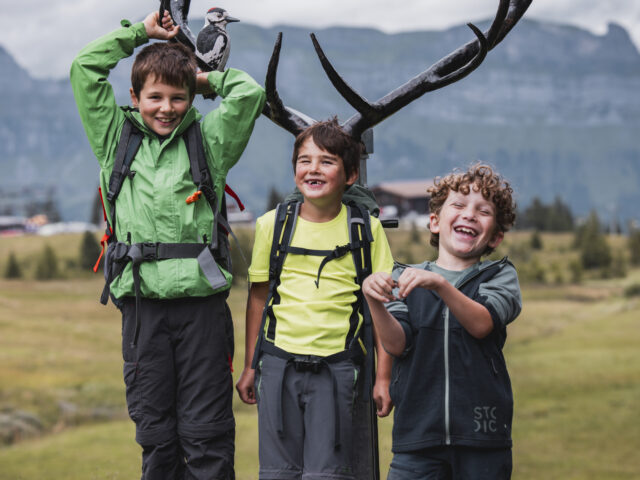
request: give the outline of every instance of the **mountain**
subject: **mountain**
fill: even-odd
[[[463,80],[423,96],[375,128],[375,152],[368,161],[368,183],[372,185],[385,180],[434,177],[478,160],[495,165],[512,183],[520,205],[525,206],[536,196],[548,202],[558,195],[580,216],[595,208],[602,218],[640,219],[636,207],[640,202],[640,94],[640,54],[623,28],[611,23],[607,33],[599,37],[577,27],[524,20],[493,50],[479,68]],[[77,115],[68,80],[34,80],[0,47],[0,138],[0,199],[5,205],[17,191],[21,196],[36,195],[54,188],[65,219],[87,219],[97,183],[97,168]],[[365,97],[375,101],[474,37],[465,25],[441,31],[421,31],[389,35],[369,28],[329,28],[315,32],[327,55],[343,78]],[[262,83],[277,33],[283,31],[283,44],[278,75],[278,90],[285,104],[320,120],[337,114],[343,122],[355,112],[334,90],[319,64],[306,29],[288,26],[265,28],[242,23],[231,25],[232,49],[228,65],[245,70]],[[230,173],[228,181],[255,214],[263,213],[268,192],[274,186],[284,193],[293,187],[290,159],[293,137],[262,116],[241,162]],[[121,102],[127,102],[131,58],[120,63],[110,78]],[[200,99],[195,103],[204,114],[218,104]]]

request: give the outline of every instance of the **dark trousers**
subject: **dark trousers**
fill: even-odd
[[[427,448],[413,452],[399,453],[394,454],[387,480],[510,480],[512,471],[512,452],[510,448],[500,449],[487,449],[457,446]]]
[[[141,299],[139,314],[141,326],[137,346],[131,345],[135,329],[135,299],[126,297],[122,310],[124,374],[129,415],[136,425],[136,440],[142,447],[142,480],[169,479],[231,480],[235,477],[233,471],[235,423],[232,411],[232,394],[231,361],[233,354],[233,327],[225,293],[211,296],[170,300]]]

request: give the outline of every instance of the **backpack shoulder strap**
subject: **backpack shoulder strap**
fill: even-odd
[[[190,168],[193,181],[199,187],[204,186],[213,190],[213,184],[212,179],[206,159],[203,143],[202,135],[199,122],[194,121],[187,129],[183,136],[187,150],[190,163]],[[206,191],[202,193],[208,194]]]
[[[260,356],[265,335],[272,339],[275,334],[275,326],[276,322],[273,313],[273,305],[279,303],[279,298],[277,290],[280,283],[280,277],[287,252],[287,248],[290,244],[298,217],[300,206],[300,202],[294,200],[287,203],[281,203],[277,205],[275,215],[274,227],[269,262],[269,291],[263,312],[262,318],[252,364],[252,368],[256,368]],[[269,327],[269,332],[265,332],[267,318],[270,318]]]
[[[365,278],[372,273],[371,248],[371,243],[373,239],[371,228],[369,212],[365,207],[354,202],[348,202],[347,207],[348,220],[349,242],[354,247],[360,247],[351,249],[359,285],[361,285]]]
[[[115,204],[125,179],[127,177],[133,178],[135,172],[131,171],[130,167],[142,141],[143,133],[137,128],[133,124],[129,119],[125,119],[121,132],[111,175],[109,181],[109,188],[106,197],[109,203],[111,216],[109,223],[113,234],[115,234],[115,223],[116,219]]]
[[[143,135],[132,123],[129,119],[125,119],[116,152],[116,156],[109,182],[109,190],[107,194],[107,199],[112,206],[120,192],[125,177],[130,174],[130,166],[141,144]]]
[[[272,283],[279,279],[287,252],[287,247],[290,245],[300,209],[300,202],[296,201],[278,204],[276,208],[275,221],[269,263],[269,281]]]

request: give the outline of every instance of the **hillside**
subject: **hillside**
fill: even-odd
[[[523,20],[472,75],[449,87],[426,95],[375,128],[375,152],[368,164],[368,184],[388,180],[442,175],[452,168],[480,160],[491,163],[512,180],[520,205],[527,205],[534,195],[547,199],[559,195],[580,216],[595,207],[604,219],[614,215],[623,220],[640,217],[634,207],[640,200],[640,143],[637,138],[640,116],[640,55],[623,28],[612,24],[606,34],[600,37],[575,27]],[[97,181],[97,169],[80,124],[67,79],[46,81],[33,79],[0,47],[0,85],[5,93],[0,99],[0,208],[53,188],[65,218],[87,220]],[[424,31],[389,35],[372,29],[332,28],[315,32],[326,53],[345,80],[366,97],[375,101],[473,37],[466,25],[442,31]],[[285,32],[278,78],[278,90],[286,104],[320,120],[337,113],[343,121],[354,112],[335,92],[323,73],[305,29],[283,26],[264,28],[241,23],[230,27],[233,45],[229,65],[246,70],[262,83],[277,31]],[[239,166],[231,171],[229,182],[255,214],[263,213],[266,196],[272,185],[284,192],[292,187],[290,160],[292,137],[262,117]],[[130,61],[123,61],[110,77],[122,102],[126,102]],[[198,107],[205,113],[215,104],[199,100]],[[269,169],[268,182],[262,173]]]

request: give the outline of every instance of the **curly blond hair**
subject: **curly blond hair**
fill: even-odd
[[[451,190],[468,195],[472,188],[481,193],[484,198],[493,202],[496,208],[496,232],[506,232],[515,224],[516,210],[516,205],[513,199],[513,190],[508,182],[498,173],[493,170],[490,166],[482,164],[474,164],[465,172],[454,171],[445,177],[436,177],[434,185],[427,190],[430,195],[429,207],[430,213],[439,214]],[[439,234],[431,233],[430,244],[438,249],[439,243]],[[488,246],[482,254],[489,255],[494,249]]]

